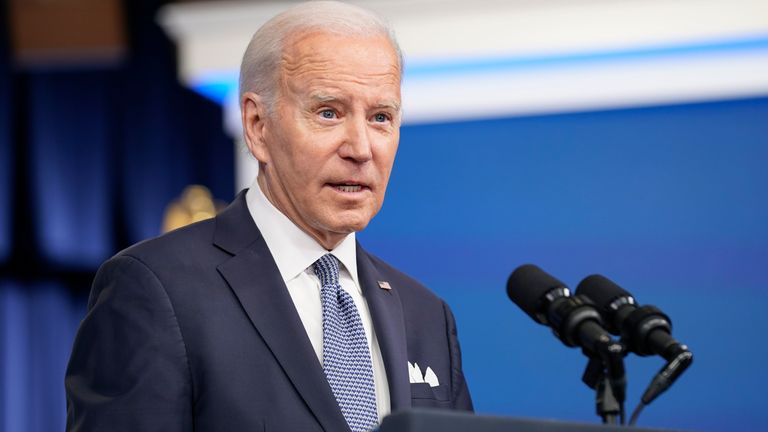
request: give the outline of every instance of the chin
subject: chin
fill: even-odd
[[[363,230],[368,224],[372,217],[367,214],[341,215],[335,219],[331,225],[334,232],[347,234]]]
[[[368,222],[366,220],[365,222],[353,223],[337,224],[333,229],[334,232],[345,234],[349,234],[355,232],[361,231],[367,226]]]

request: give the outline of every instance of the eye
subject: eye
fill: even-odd
[[[390,120],[390,116],[388,114],[384,113],[378,113],[374,115],[373,120],[378,123],[382,123],[387,122]]]
[[[321,111],[320,112],[320,116],[325,119],[332,119],[336,118],[336,114],[333,110],[329,109],[325,109]]]

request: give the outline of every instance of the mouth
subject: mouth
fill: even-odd
[[[351,182],[341,182],[339,183],[329,183],[329,185],[339,192],[346,193],[353,193],[360,192],[370,188],[366,185],[361,183]]]

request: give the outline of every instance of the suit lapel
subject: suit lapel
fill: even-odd
[[[393,286],[388,290],[380,288],[379,281],[385,281],[373,264],[369,255],[358,245],[357,250],[357,259],[358,275],[362,290],[370,310],[377,339],[380,346],[388,380],[392,412],[401,411],[411,408],[410,385],[407,370],[406,335],[401,302],[397,290],[401,287]]]
[[[326,431],[349,431],[348,426],[335,399],[319,362],[277,267],[265,243],[248,212],[243,192],[232,204],[216,218],[216,232],[214,241],[218,246],[235,255],[217,267],[239,300],[247,315],[283,369],[297,391]]]

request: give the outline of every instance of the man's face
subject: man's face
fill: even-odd
[[[244,122],[255,123],[254,143],[246,130],[249,147],[262,166],[259,183],[270,201],[302,229],[328,249],[335,247],[349,232],[362,230],[381,207],[399,141],[400,109],[400,74],[396,54],[385,36],[363,37],[342,36],[319,32],[301,34],[290,41],[284,52],[281,81],[273,115],[266,115],[263,111],[257,122],[247,114],[248,94],[244,95]]]

